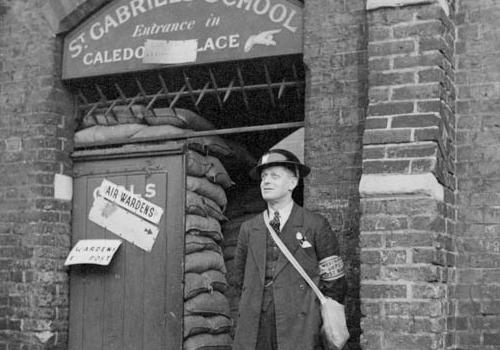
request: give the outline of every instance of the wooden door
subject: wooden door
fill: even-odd
[[[70,269],[70,311],[69,350],[173,350],[182,348],[183,285],[184,233],[184,155],[180,153],[167,156],[87,161],[75,163],[75,169],[72,246],[82,239],[121,239],[120,237],[89,220],[88,216],[94,199],[94,191],[105,179],[143,196],[147,200],[163,208],[164,212],[158,225],[159,233],[150,252],[144,250],[124,239],[109,266],[87,265],[73,265]]]

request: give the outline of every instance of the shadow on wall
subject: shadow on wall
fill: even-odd
[[[342,38],[329,39],[321,37],[321,48],[317,55],[326,57],[307,57],[306,104],[306,125],[309,135],[306,135],[306,162],[314,170],[305,183],[305,206],[324,215],[337,235],[345,265],[348,288],[346,300],[346,314],[351,337],[343,350],[360,350],[361,318],[360,297],[360,205],[359,184],[362,173],[362,147],[366,110],[368,103],[368,84],[367,29],[366,2],[362,0],[354,0],[347,5],[335,0],[331,13],[317,16],[331,19],[334,23],[328,24],[306,23],[306,29],[318,35],[316,26],[320,25],[324,32],[321,36],[330,36],[329,32],[341,33],[343,28],[349,27],[349,34]],[[314,13],[326,10],[317,8],[313,1],[306,1],[306,7],[312,7],[308,12],[314,17]],[[314,56],[315,42],[305,42],[306,50],[311,46],[309,54]]]
[[[360,350],[361,319],[360,298],[360,204],[359,185],[362,173],[362,146],[366,111],[368,104],[368,63],[367,48],[368,44],[366,4],[365,0],[352,0],[348,4],[338,1],[330,2],[332,9],[326,9],[313,1],[305,1],[310,20],[305,19],[305,60],[307,65],[306,94],[306,137],[305,161],[313,169],[311,175],[305,179],[305,206],[324,215],[337,235],[345,265],[348,288],[346,302],[346,316],[351,337],[343,350]],[[318,18],[329,18],[321,24]]]

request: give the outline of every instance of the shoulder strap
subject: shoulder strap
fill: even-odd
[[[322,293],[317,286],[307,274],[305,271],[288,249],[279,237],[274,230],[264,218],[264,221],[270,233],[272,238],[285,256],[301,275],[309,285],[317,296],[321,303],[323,304],[326,300],[325,296]]]

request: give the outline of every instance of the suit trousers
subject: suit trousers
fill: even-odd
[[[277,341],[276,322],[275,313],[275,309],[272,290],[272,286],[264,289],[263,304],[261,310],[257,338],[256,350],[278,350]]]

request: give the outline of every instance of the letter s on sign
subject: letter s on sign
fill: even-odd
[[[153,183],[149,183],[146,185],[145,194],[144,196],[147,198],[152,198],[156,196],[156,185]]]
[[[82,44],[85,43],[84,34],[86,33],[81,33],[81,34],[71,41],[68,46],[69,50],[71,53],[71,57],[74,58],[78,56],[82,52],[83,48]]]

